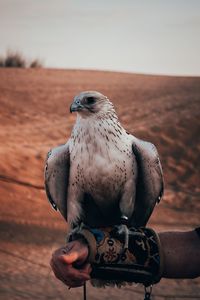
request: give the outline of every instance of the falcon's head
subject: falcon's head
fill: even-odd
[[[89,116],[92,114],[98,114],[96,113],[105,114],[114,110],[113,104],[109,101],[107,97],[100,93],[95,91],[84,91],[86,92],[81,92],[79,95],[75,96],[74,100],[70,107],[70,112],[77,112],[83,116]]]

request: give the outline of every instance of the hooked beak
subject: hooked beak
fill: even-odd
[[[73,102],[70,107],[70,113],[78,111],[80,111],[85,107],[79,102]]]

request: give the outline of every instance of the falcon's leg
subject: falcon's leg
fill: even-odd
[[[76,234],[80,232],[84,226],[84,223],[80,221],[81,222],[79,222],[76,224],[74,224],[72,229],[69,233],[66,238],[66,243],[70,242],[71,240],[72,242],[72,237],[75,236],[76,236]]]
[[[79,227],[81,223],[81,219],[82,211],[81,203],[84,195],[81,189],[76,185],[71,185],[69,189],[68,197],[67,202],[67,219],[71,228]]]
[[[122,223],[124,223],[128,224],[130,219],[132,215],[134,210],[135,198],[136,197],[135,188],[132,180],[129,180],[125,183],[122,196],[120,200],[119,206],[121,214]]]
[[[128,227],[127,226],[128,222],[128,218],[126,216],[122,215],[121,218],[121,223],[123,224],[119,225],[119,232],[121,235],[123,232],[125,237],[124,242],[124,249],[128,249],[129,237]]]
[[[124,192],[119,204],[121,213],[121,221],[122,225],[121,225],[119,230],[123,232],[124,232],[125,239],[124,248],[126,249],[128,248],[129,240],[128,228],[127,226],[129,222],[129,220],[133,213],[135,200],[135,190],[134,192],[132,181],[130,180],[131,181],[127,181],[124,187]]]

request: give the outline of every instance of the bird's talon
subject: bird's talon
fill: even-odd
[[[128,217],[124,215],[122,215],[121,218],[121,224],[126,225],[128,224]]]

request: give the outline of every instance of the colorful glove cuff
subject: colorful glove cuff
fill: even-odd
[[[107,281],[111,281],[115,283],[130,282],[142,283],[146,286],[159,282],[162,275],[162,256],[159,238],[153,229],[145,228],[130,228],[125,231],[124,232],[123,225],[110,228],[93,229],[84,227],[71,236],[71,240],[79,238],[84,238],[88,245],[89,249],[89,255],[88,260],[92,265],[93,270],[91,274],[91,278],[99,279]],[[127,233],[128,235],[128,248],[125,247],[127,239]]]

